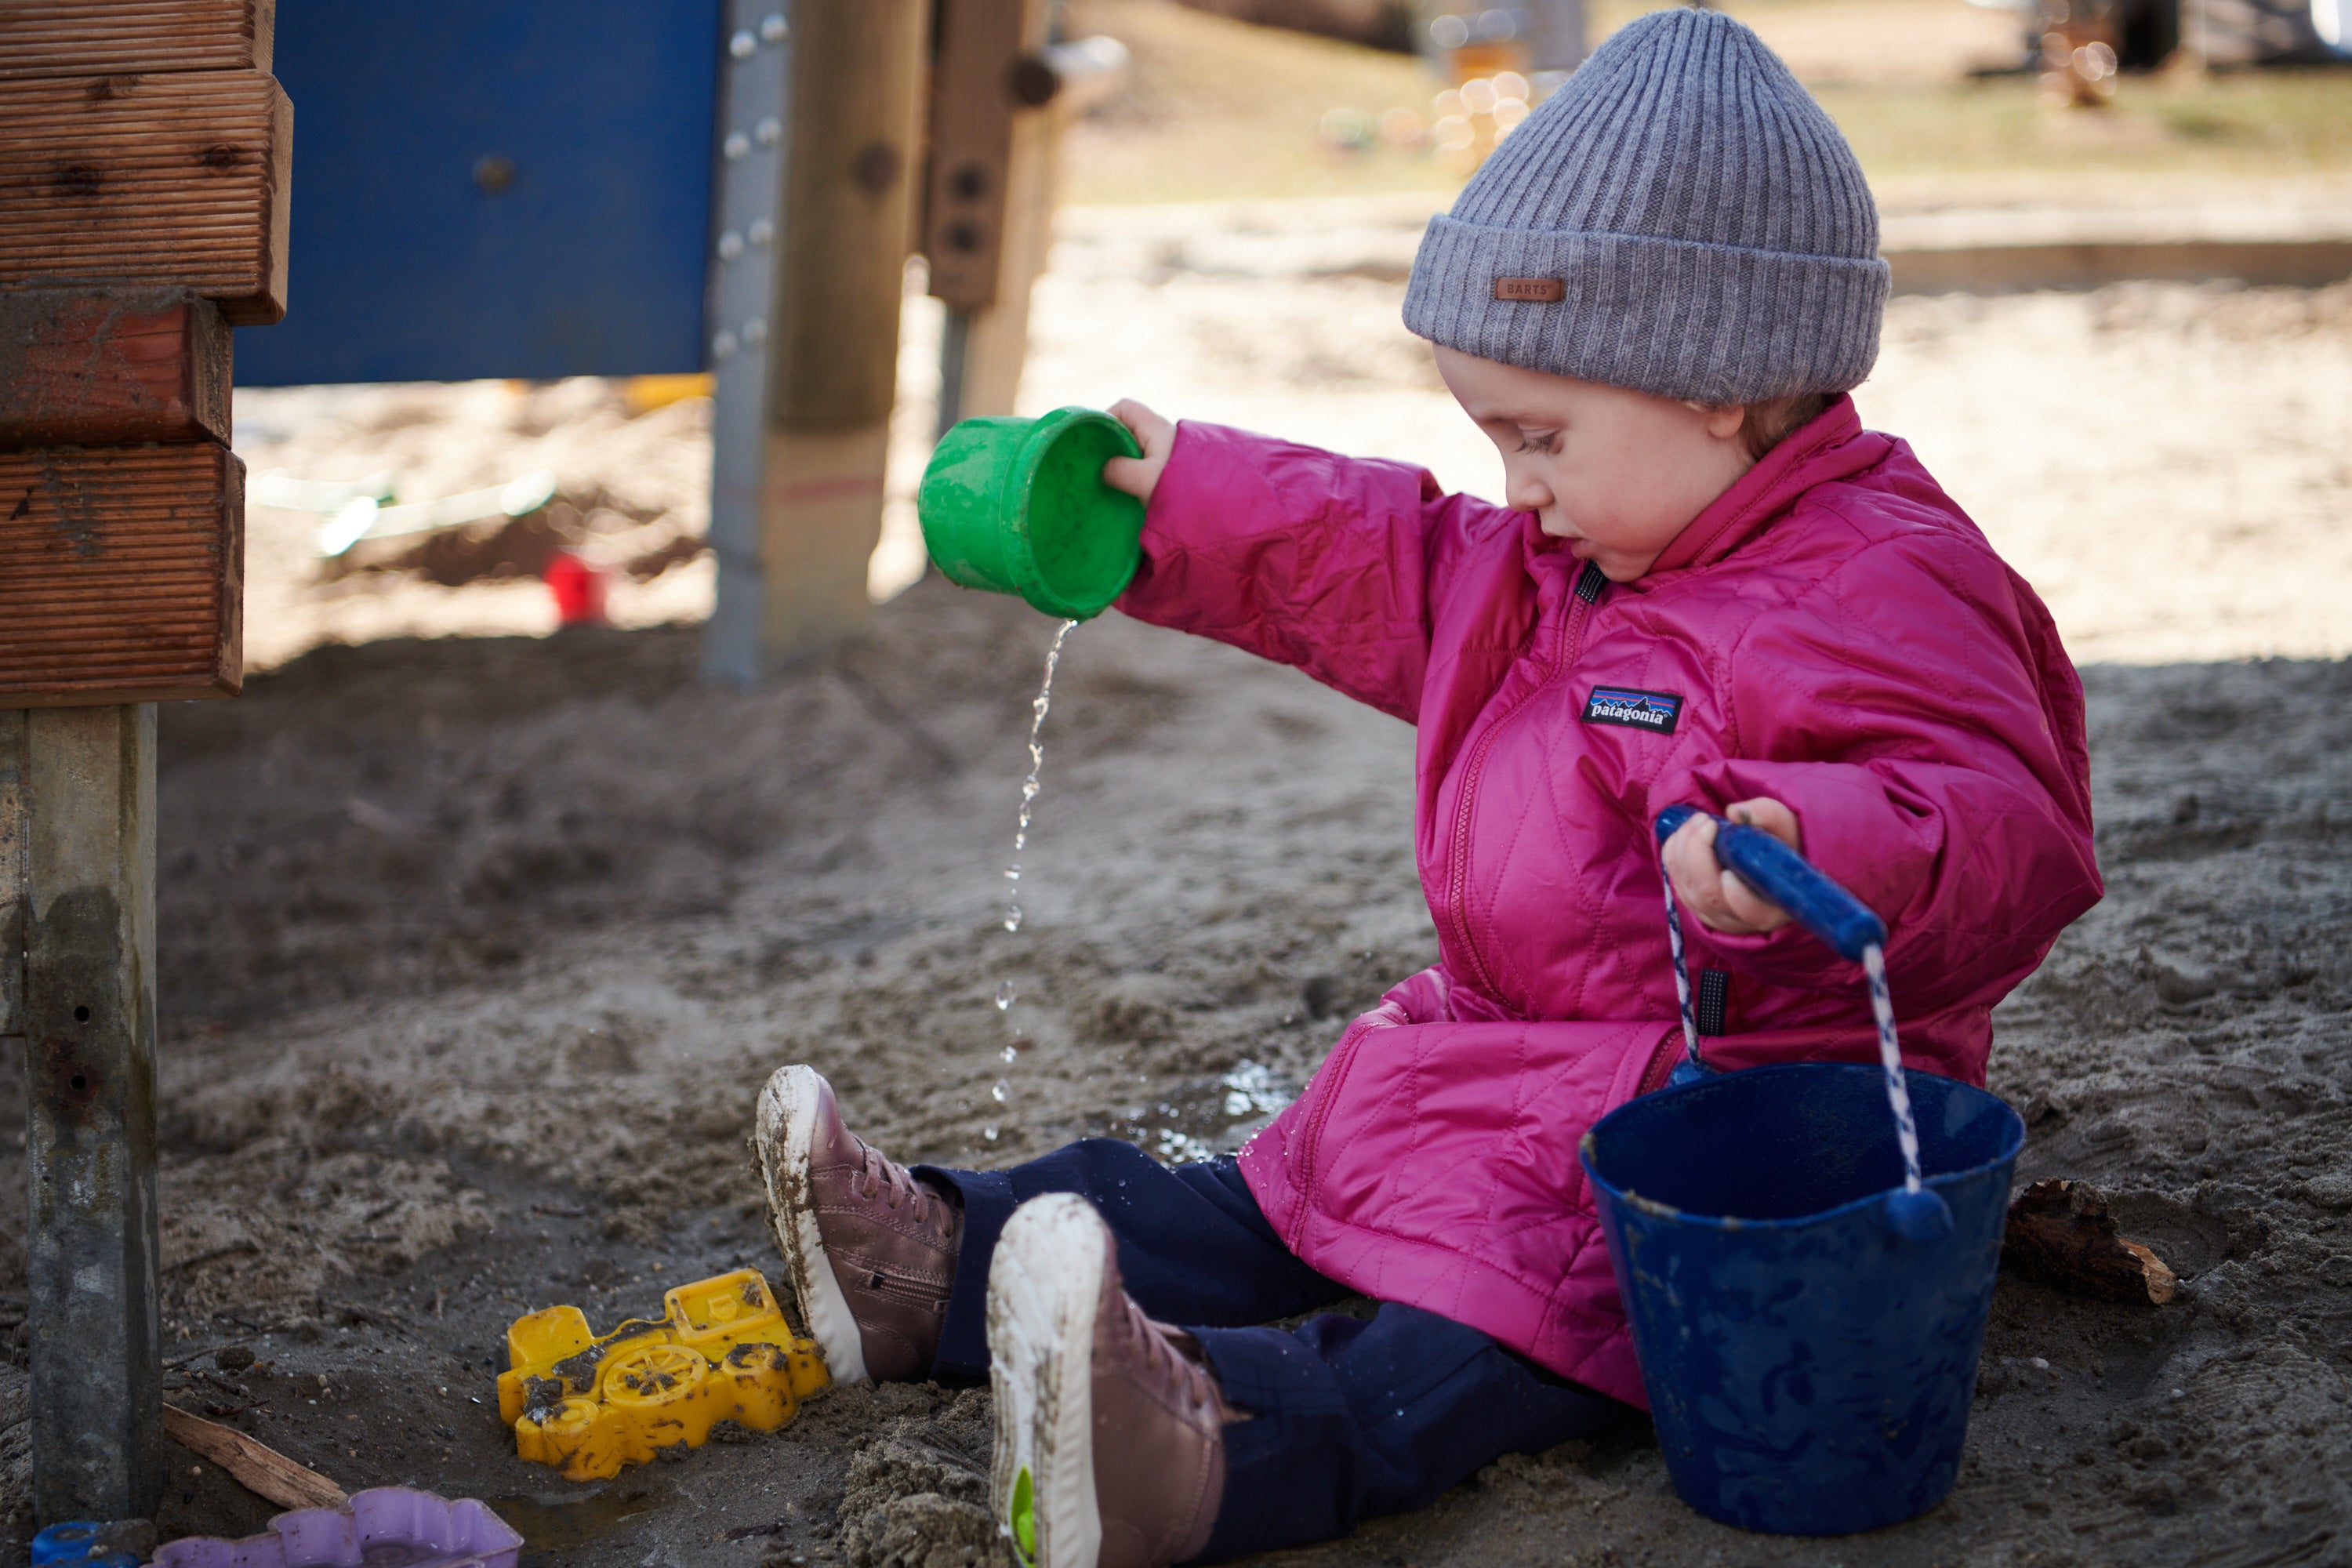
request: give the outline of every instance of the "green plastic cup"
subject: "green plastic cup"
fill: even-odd
[[[1108,458],[1142,456],[1133,436],[1113,417],[1093,410],[1066,406],[1038,418],[978,417],[960,421],[940,438],[918,492],[918,511],[928,552],[948,579],[965,587],[1017,595],[1042,612],[1066,619],[1085,620],[1099,614],[1125,588],[1141,562],[1142,502],[1101,482],[1101,469]]]

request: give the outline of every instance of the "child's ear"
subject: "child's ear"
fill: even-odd
[[[1729,440],[1738,437],[1744,428],[1748,412],[1748,405],[1732,404],[1728,405],[1696,405],[1705,415],[1704,426],[1709,436],[1718,440]]]

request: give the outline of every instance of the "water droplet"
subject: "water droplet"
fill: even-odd
[[[1007,908],[1003,922],[1004,931],[1016,932],[1021,927],[1023,920],[1023,913],[1019,905],[1012,905]]]
[[[1008,1101],[1010,1089],[1009,1080],[1000,1078],[992,1086],[991,1091],[992,1098],[1000,1104]]]
[[[997,1141],[999,1136],[999,1129],[993,1124],[983,1127],[983,1136],[986,1141],[992,1142]]]
[[[1007,980],[1001,983],[995,993],[995,1005],[1000,1011],[1008,1010],[1013,1004],[1017,994],[1013,982]]]
[[[1001,1051],[1001,1059],[1007,1065],[1013,1064],[1017,1059],[1018,1048],[1013,1043],[1007,1043]]]
[[[1021,879],[1022,869],[1019,864],[1015,862],[1007,866],[1003,875],[1008,881],[1017,882]]]

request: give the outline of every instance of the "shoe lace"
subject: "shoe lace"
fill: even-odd
[[[898,1209],[904,1198],[912,1197],[912,1217],[919,1226],[928,1222],[935,1194],[903,1167],[860,1142],[863,1157],[861,1168],[852,1181],[852,1190],[860,1197],[870,1199],[879,1194],[888,1209]]]
[[[1153,1376],[1164,1385],[1179,1385],[1190,1404],[1196,1407],[1213,1407],[1216,1400],[1210,1374],[1204,1361],[1185,1353],[1174,1332],[1157,1324],[1130,1298],[1123,1301],[1130,1332],[1143,1342],[1146,1363]]]

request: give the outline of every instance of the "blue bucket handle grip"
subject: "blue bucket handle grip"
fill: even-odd
[[[1761,829],[1717,817],[1716,855],[1719,863],[1737,873],[1750,887],[1788,911],[1792,919],[1846,959],[1859,963],[1866,947],[1886,942],[1886,927],[1874,912],[1793,849]],[[1700,814],[1696,807],[1679,805],[1667,807],[1656,819],[1655,831],[1661,846],[1690,818]]]

